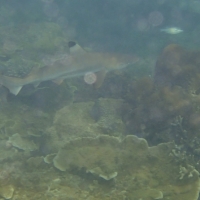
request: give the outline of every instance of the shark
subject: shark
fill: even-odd
[[[23,86],[30,84],[34,85],[36,87],[42,82],[51,80],[57,84],[61,84],[63,80],[68,78],[80,76],[84,76],[88,72],[92,72],[96,74],[97,79],[95,83],[96,88],[100,87],[104,79],[107,72],[112,70],[119,69],[123,68],[133,63],[135,59],[132,55],[102,52],[96,52],[88,51],[83,48],[77,43],[73,41],[68,42],[69,52],[63,57],[65,58],[55,60],[55,61],[40,68],[33,69],[29,74],[22,78],[6,76],[4,75],[0,75],[0,84],[8,89],[12,94],[16,95],[19,93]]]

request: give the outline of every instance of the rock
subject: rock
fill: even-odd
[[[30,157],[26,162],[30,167],[34,167],[34,168],[38,167],[43,163],[44,159],[44,157],[42,156],[38,157],[40,156],[36,157]]]

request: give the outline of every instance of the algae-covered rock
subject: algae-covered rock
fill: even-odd
[[[170,153],[174,147],[173,143],[160,144],[160,145],[153,147],[148,147],[146,140],[132,136],[127,136],[122,140],[112,136],[105,135],[103,136],[99,136],[95,138],[88,137],[75,139],[70,141],[63,147],[59,151],[53,160],[53,163],[56,168],[62,171],[66,171],[70,172],[72,170],[83,170],[107,181],[109,181],[115,178],[116,187],[123,188],[123,197],[129,199],[141,199],[146,200],[159,199],[182,200],[197,200],[200,186],[199,173],[194,168],[189,165],[180,168],[180,165],[176,162],[175,157],[172,157]],[[112,193],[114,198],[115,192]],[[187,172],[183,175],[183,171]]]

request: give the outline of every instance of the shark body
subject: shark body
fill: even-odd
[[[123,68],[132,63],[134,59],[129,55],[104,53],[88,52],[81,48],[78,44],[74,43],[74,44],[70,49],[70,53],[66,55],[63,59],[59,59],[52,64],[36,69],[32,70],[28,75],[23,78],[12,77],[0,75],[0,84],[4,86],[9,89],[12,94],[17,95],[20,91],[23,86],[28,84],[32,84],[37,87],[43,81],[51,80],[58,84],[62,82],[64,79],[72,77],[81,76],[88,72],[92,72],[96,73],[97,77],[97,87],[102,83],[105,75],[107,71],[111,71],[111,70]]]

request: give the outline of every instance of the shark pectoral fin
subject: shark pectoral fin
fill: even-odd
[[[51,81],[58,85],[60,85],[63,81],[63,79],[55,79]]]
[[[95,83],[94,84],[95,89],[96,88],[100,88],[104,80],[106,75],[106,71],[104,70],[100,71],[95,73],[97,77],[97,79]]]
[[[10,93],[15,94],[13,95],[17,95],[20,91],[22,87],[23,86],[17,86],[19,87],[15,86],[17,87],[13,86],[11,87],[6,87],[9,89]]]

